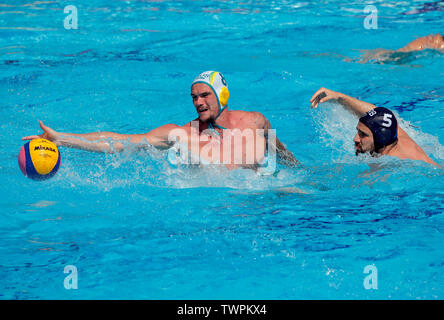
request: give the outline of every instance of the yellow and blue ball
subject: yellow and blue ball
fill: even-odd
[[[25,176],[34,180],[45,180],[50,178],[55,175],[59,168],[61,163],[61,157],[57,146],[51,141],[44,139],[33,139],[27,143],[21,148],[18,159],[20,169]]]

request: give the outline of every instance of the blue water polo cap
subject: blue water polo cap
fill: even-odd
[[[363,116],[358,120],[362,123],[368,127],[371,131],[373,135],[374,141],[375,151],[377,152],[382,148],[395,142],[398,140],[398,127],[397,120],[395,116],[389,109],[382,107],[378,107],[369,111]]]

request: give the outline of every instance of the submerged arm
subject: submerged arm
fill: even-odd
[[[292,166],[296,166],[300,165],[299,161],[295,158],[291,151],[288,150],[283,143],[282,144],[276,136],[276,149],[279,156],[282,160],[284,160],[287,165]]]
[[[291,151],[289,151],[281,141],[276,137],[275,143],[272,147],[276,148],[276,152],[281,159],[284,160],[285,164],[289,165],[290,166],[296,166],[300,165],[299,161],[295,158]],[[264,135],[268,144],[268,130],[272,130],[269,120],[265,118],[266,117],[259,113],[257,120],[259,123],[259,128],[263,128],[264,130]]]

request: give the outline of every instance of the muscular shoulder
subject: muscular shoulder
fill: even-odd
[[[401,147],[400,154],[400,158],[406,158],[416,160],[421,160],[430,163],[435,164],[434,162],[424,151],[403,129],[399,128],[398,131],[399,139],[399,143]]]
[[[238,122],[242,123],[246,126],[252,128],[258,129],[262,129],[267,128],[268,125],[269,127],[269,123],[267,119],[262,113],[254,111],[253,112],[249,111],[241,111],[235,110],[237,111],[232,111],[234,116]]]

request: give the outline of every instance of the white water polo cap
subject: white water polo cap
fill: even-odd
[[[214,71],[205,71],[197,76],[192,83],[191,87],[192,86],[197,83],[203,83],[208,85],[212,89],[216,96],[220,107],[221,108],[226,106],[229,98],[229,92],[228,88],[227,83],[224,77],[220,72]]]

